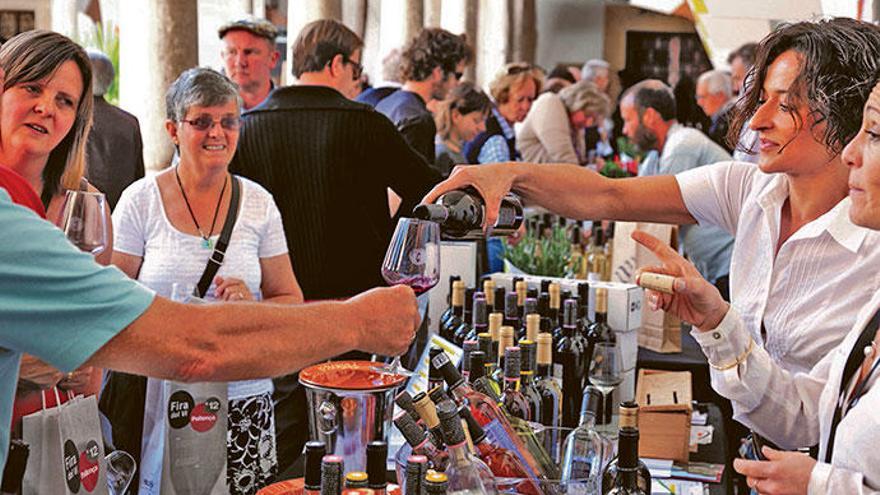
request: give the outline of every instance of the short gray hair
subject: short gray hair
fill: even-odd
[[[240,108],[242,103],[237,86],[225,76],[212,69],[198,67],[186,70],[171,84],[166,93],[166,118],[179,123],[185,116],[189,108],[196,105],[201,106],[216,106],[225,104],[234,100]]]
[[[607,76],[610,72],[610,63],[601,59],[590,59],[582,66],[581,73],[582,79],[593,81],[598,76],[600,72],[604,71]]]
[[[93,49],[87,49],[86,52],[93,68],[92,74],[93,94],[96,96],[102,96],[106,93],[113,81],[115,76],[115,70],[111,60],[107,55],[100,51]]]
[[[707,86],[707,91],[711,94],[723,93],[729,100],[733,95],[733,87],[731,77],[727,72],[720,70],[711,70],[703,73],[698,77],[697,84],[698,86],[704,82]]]
[[[588,114],[598,115],[601,119],[608,116],[610,105],[610,100],[607,95],[603,92],[590,80],[582,80],[561,90],[558,94],[569,113],[574,113],[582,110]]]

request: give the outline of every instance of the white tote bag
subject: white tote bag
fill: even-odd
[[[216,495],[228,493],[226,467],[227,450],[226,445],[228,408],[226,383],[197,383],[187,384],[150,378],[147,385],[146,404],[140,485],[139,493],[161,495],[195,494]]]
[[[107,495],[108,491],[103,446],[98,413],[97,401],[94,396],[84,397],[78,396],[59,406],[46,409],[44,397],[42,410],[23,418],[23,440],[32,446],[23,483],[23,494],[96,495]],[[54,392],[58,400],[57,388]]]

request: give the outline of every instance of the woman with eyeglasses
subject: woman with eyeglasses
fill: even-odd
[[[279,212],[271,195],[255,182],[229,174],[228,168],[237,147],[240,123],[240,100],[236,86],[224,76],[210,69],[196,68],[184,71],[170,87],[166,95],[167,131],[179,152],[179,163],[159,174],[139,180],[123,192],[113,216],[117,225],[113,264],[162,296],[171,296],[174,283],[196,285],[205,269],[230,209],[232,180],[240,180],[241,192],[238,214],[223,262],[205,295],[208,300],[231,302],[261,300],[268,302],[294,304],[302,302],[303,297],[292,269]],[[272,481],[277,469],[271,379],[228,383],[227,485],[230,494],[251,494]],[[155,436],[145,420],[139,493],[158,493],[164,443],[149,441]],[[147,397],[161,382],[150,379],[147,386]],[[163,417],[164,411],[146,411],[145,417]],[[147,401],[145,408],[161,407],[160,403]]]
[[[489,84],[489,92],[493,100],[491,111],[486,121],[486,130],[465,145],[464,154],[470,164],[478,164],[517,161],[521,156],[517,148],[514,124],[523,121],[526,117],[543,84],[543,75],[538,69],[526,63],[511,63],[503,67]]]

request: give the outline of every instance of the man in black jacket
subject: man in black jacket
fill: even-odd
[[[350,100],[357,92],[361,70],[362,40],[340,22],[320,19],[305,26],[293,44],[293,73],[299,84],[276,89],[264,103],[244,114],[237,154],[231,167],[234,172],[257,181],[272,193],[280,210],[294,269],[307,300],[347,298],[367,288],[385,285],[381,275],[381,264],[394,227],[389,209],[389,189],[402,199],[401,213],[409,212],[441,177],[410,147],[388,119],[368,106]],[[283,472],[298,455],[307,436],[306,400],[294,377],[275,379],[276,427],[279,468]]]
[[[397,127],[410,145],[420,153],[432,166],[435,160],[435,138],[437,130],[432,113],[428,110],[427,105],[431,100],[443,100],[449,91],[456,87],[463,74],[465,65],[471,61],[472,53],[463,36],[458,36],[439,28],[425,28],[408,43],[401,55],[400,74],[403,80],[402,88],[386,97],[376,104],[375,109],[387,116]]]

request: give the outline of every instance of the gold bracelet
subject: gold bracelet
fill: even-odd
[[[714,369],[721,371],[728,370],[737,367],[745,361],[754,349],[755,343],[754,339],[750,337],[750,341],[747,350],[742,353],[733,363],[727,365],[719,366],[709,362],[709,365]]]

